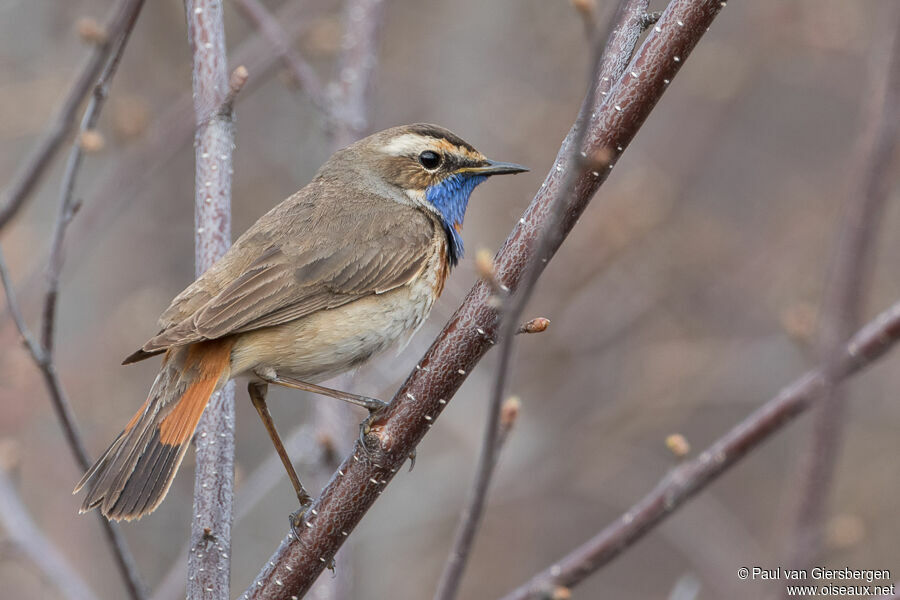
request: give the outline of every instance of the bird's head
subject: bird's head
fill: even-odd
[[[450,262],[454,265],[463,254],[463,243],[460,233],[469,198],[474,188],[492,175],[519,173],[529,169],[516,164],[490,160],[468,143],[448,130],[432,124],[414,124],[384,130],[358,142],[346,150],[362,163],[368,172],[376,175],[383,182],[400,190],[403,200],[430,211],[440,219],[449,241]]]

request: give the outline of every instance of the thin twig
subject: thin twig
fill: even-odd
[[[51,247],[47,267],[47,289],[43,307],[41,341],[45,352],[52,357],[53,352],[55,320],[60,278],[64,260],[63,252],[66,230],[80,206],[74,195],[77,178],[84,154],[83,146],[77,139],[70,151],[61,185],[60,204],[57,218],[51,240]],[[112,42],[111,55],[94,86],[92,96],[83,116],[80,128],[81,133],[94,129],[98,120],[108,94],[110,84],[119,66],[124,50],[145,1],[137,0],[119,36]]]
[[[162,115],[149,125],[142,139],[123,149],[117,165],[108,178],[99,180],[91,201],[79,210],[78,226],[71,234],[72,255],[86,253],[103,237],[98,233],[130,203],[136,201],[157,176],[159,169],[176,154],[176,150],[188,143],[192,138],[194,116],[192,94],[188,92],[176,99]],[[229,58],[229,64],[243,64],[253,74],[235,100],[239,102],[247,97],[272,76],[278,63],[278,56],[268,41],[259,36],[239,45]],[[284,25],[292,36],[299,36],[308,26],[300,19],[302,12],[300,2],[289,2],[276,13],[277,20]],[[43,279],[43,261],[37,260],[39,265],[25,276],[20,294],[26,301],[32,296],[36,296],[37,286]]]
[[[26,556],[38,567],[45,578],[54,585],[63,598],[74,600],[98,600],[97,596],[50,540],[46,538],[34,522],[21,500],[6,472],[0,467],[0,520],[6,533],[7,540],[13,544],[16,549]]]
[[[239,10],[259,31],[272,45],[283,63],[312,103],[325,113],[326,117],[331,118],[332,107],[327,98],[324,87],[314,69],[293,46],[290,35],[282,26],[277,18],[258,0],[232,0]]]
[[[456,597],[483,513],[491,480],[496,466],[499,446],[497,439],[500,434],[500,414],[512,357],[513,342],[526,304],[532,293],[542,270],[539,259],[547,254],[554,236],[559,236],[559,223],[565,210],[565,203],[574,190],[580,169],[569,168],[563,183],[551,203],[550,214],[538,238],[535,251],[525,269],[525,274],[516,293],[508,298],[500,328],[500,355],[485,427],[475,478],[457,527],[452,547],[436,590],[435,600],[452,600]],[[640,21],[649,0],[620,0],[616,14],[609,21],[609,35],[598,39],[592,54],[588,92],[573,129],[573,142],[565,160],[568,165],[578,165],[590,119],[590,113],[598,104],[599,92],[610,87],[609,82],[617,80],[622,73],[636,46],[640,28]],[[613,60],[608,53],[624,52],[625,60]],[[607,164],[594,167],[606,171]]]
[[[331,138],[332,149],[336,150],[358,140],[366,130],[370,111],[370,96],[378,55],[377,49],[383,16],[383,0],[349,0],[345,6],[343,17],[343,40],[335,80],[329,83],[329,109],[327,116],[326,128]],[[337,440],[348,439],[340,424],[348,424],[352,409],[344,403],[323,403],[319,397],[315,408],[314,419],[318,430],[330,443],[333,451],[318,464],[318,471],[326,482],[334,472],[347,449],[340,445],[341,455],[337,455]],[[334,576],[327,579],[320,578],[313,590],[317,598],[336,600],[353,597],[352,549],[345,546],[340,556],[334,559]]]
[[[74,194],[77,177],[83,156],[83,149],[80,139],[76,139],[70,152],[61,186],[60,206],[52,237],[50,253],[47,266],[47,288],[44,300],[41,328],[41,343],[44,360],[52,370],[48,384],[51,388],[51,399],[72,450],[78,458],[83,470],[89,469],[90,460],[70,406],[53,367],[54,357],[54,337],[60,278],[64,260],[63,249],[66,231],[79,206]],[[80,131],[85,132],[95,127],[109,91],[109,87],[118,67],[143,5],[144,0],[138,0],[131,4],[119,31],[110,33],[115,36],[109,39],[110,55],[94,86],[92,97],[82,119]],[[133,557],[117,526],[98,515],[112,549],[118,567],[131,597],[137,599],[146,597],[145,587],[140,577]]]
[[[66,229],[77,209],[73,196],[75,180],[82,156],[82,150],[77,140],[70,154],[62,184],[61,205],[51,244],[52,249],[48,266],[48,287],[44,304],[41,342],[37,341],[28,328],[18,308],[13,288],[1,252],[0,263],[9,309],[34,361],[41,371],[53,405],[70,447],[81,469],[85,470],[90,467],[91,461],[66,394],[57,373],[53,357],[53,343],[56,305],[59,278],[62,266],[62,246]],[[143,4],[143,0],[127,3],[122,22],[116,19],[115,28],[110,30],[104,59],[108,59],[94,87],[94,95],[84,116],[81,130],[85,131],[95,125],[107,93],[109,83],[114,75]],[[109,543],[130,597],[139,600],[146,597],[145,588],[126,543],[117,526],[97,515]]]
[[[808,372],[784,388],[780,392],[693,459],[683,463],[663,478],[652,491],[636,503],[618,519],[595,536],[506,596],[502,600],[542,599],[556,586],[573,587],[616,557],[650,531],[694,495],[703,489],[752,450],[811,406],[827,387],[826,366]],[[900,301],[882,313],[855,334],[845,346],[834,364],[834,381],[841,381],[869,366],[888,352],[900,339]]]
[[[377,63],[377,49],[383,14],[383,0],[348,0],[345,5],[343,21],[344,27],[342,51],[339,57],[337,73],[334,81],[329,84],[329,93],[332,103],[332,139],[335,148],[343,148],[360,138],[367,128],[369,95],[372,85],[372,76]]]
[[[258,599],[302,595],[325,567],[434,422],[468,374],[491,347],[499,325],[499,315],[489,302],[492,294],[488,285],[482,281],[477,283],[379,419],[371,424],[365,451],[359,446],[343,463],[333,479],[312,506],[297,538],[288,534],[243,597]],[[585,141],[592,158],[599,149],[613,148],[620,152],[630,143],[666,88],[722,7],[718,0],[673,0],[657,25],[650,32],[619,82],[610,90],[593,118]],[[515,290],[534,251],[538,233],[543,229],[565,172],[564,159],[571,154],[572,134],[564,141],[555,164],[545,182],[499,252],[496,263],[498,275],[510,290]],[[558,243],[572,228],[608,174],[578,163],[579,179],[560,225],[563,235],[557,238],[545,259],[558,249]]]
[[[847,197],[820,321],[818,352],[821,361],[828,365],[841,353],[843,345],[859,324],[873,265],[874,251],[881,219],[890,189],[892,164],[900,131],[900,35],[894,34],[888,43],[885,65],[874,71],[864,97],[868,100],[864,126],[857,144],[855,167],[857,173],[853,187]],[[821,548],[829,489],[833,481],[835,465],[839,455],[846,410],[846,393],[842,386],[831,385],[830,370],[826,370],[827,389],[813,416],[813,427],[800,472],[800,485],[794,516],[794,529],[789,562],[792,568],[807,569],[816,561]]]
[[[232,151],[234,143],[233,100],[247,79],[247,72],[243,65],[228,75],[222,0],[184,0],[193,68],[192,81],[196,128],[195,143],[195,273],[199,276],[224,254],[230,244]],[[230,596],[231,534],[233,520],[234,448],[234,383],[230,382],[213,396],[200,421],[195,438],[196,456],[194,499],[187,586],[187,598],[227,600]]]
[[[76,420],[54,363],[43,349],[28,327],[18,305],[12,282],[2,251],[0,249],[0,280],[7,298],[7,306],[13,320],[34,363],[38,366],[67,439],[69,445],[82,471],[88,470],[92,462],[80,435]],[[98,512],[97,517],[112,550],[130,597],[134,600],[143,600],[146,596],[144,585],[140,578],[131,553],[117,525],[109,521]]]
[[[284,481],[284,467],[277,453],[272,451],[246,478],[236,491],[235,500],[234,522],[235,526],[251,513],[273,488]],[[334,462],[332,449],[323,445],[318,438],[315,428],[310,424],[302,424],[284,438],[284,445],[289,455],[295,458],[297,470],[305,474],[310,470]],[[150,600],[174,600],[185,595],[185,584],[190,545],[186,543],[172,561],[168,570],[154,590]],[[319,478],[323,484],[327,479]],[[331,475],[332,469],[326,477]]]
[[[0,201],[0,231],[4,228],[16,215],[45,172],[65,138],[73,129],[79,106],[93,87],[110,54],[114,50],[116,42],[132,16],[139,10],[143,0],[119,0],[113,8],[104,28],[105,36],[94,45],[91,53],[66,96],[63,103],[37,147],[24,163],[10,185],[6,188]]]

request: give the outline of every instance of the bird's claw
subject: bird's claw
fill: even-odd
[[[383,414],[389,403],[382,403],[382,406],[375,409],[371,409],[367,418],[360,423],[359,430],[359,441],[362,449],[368,456],[369,452],[367,441],[367,437],[372,429],[372,424]],[[412,471],[416,462],[416,450],[413,450],[408,456],[410,463],[409,471]]]
[[[372,428],[372,424],[383,414],[388,405],[386,402],[381,402],[380,406],[370,409],[368,417],[360,423],[359,430],[359,441],[364,451],[368,451],[366,439]]]

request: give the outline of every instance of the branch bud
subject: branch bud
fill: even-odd
[[[231,72],[229,83],[230,89],[233,94],[237,94],[244,86],[249,76],[249,73],[247,69],[244,65],[240,65]]]
[[[550,600],[570,600],[572,597],[571,591],[569,588],[562,586],[556,586],[552,591],[550,595]]]
[[[519,334],[530,334],[543,332],[550,326],[550,320],[543,317],[538,317],[528,321],[521,326],[517,332]]]
[[[510,396],[501,404],[500,419],[500,426],[505,429],[511,429],[518,417],[521,407],[521,401],[518,396]]]
[[[667,435],[665,442],[667,447],[676,457],[681,458],[687,455],[690,451],[690,445],[686,438],[681,434],[675,434]]]
[[[492,255],[489,250],[482,248],[477,251],[475,258],[475,268],[478,276],[490,282],[494,282],[495,278],[495,268]]]
[[[97,45],[106,43],[108,39],[108,34],[104,27],[97,21],[90,17],[82,17],[77,20],[76,25],[76,30],[79,36],[84,42]]]
[[[597,9],[595,0],[571,0],[572,5],[580,14],[584,18],[592,19]]]
[[[105,138],[100,132],[95,129],[88,129],[81,132],[78,142],[83,151],[87,153],[95,153],[101,151],[105,145]]]

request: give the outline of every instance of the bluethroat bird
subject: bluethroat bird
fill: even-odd
[[[122,362],[127,365],[164,352],[162,366],[143,405],[74,489],[87,491],[80,512],[98,508],[108,519],[136,519],[153,511],[165,497],[211,395],[233,377],[250,376],[249,394],[285,466],[303,509],[312,500],[299,480],[276,431],[265,401],[268,383],[314,392],[358,404],[375,413],[386,405],[379,400],[319,386],[315,383],[359,366],[374,355],[411,336],[424,321],[443,288],[448,273],[463,255],[462,222],[472,189],[493,175],[526,172],[520,165],[489,160],[474,147],[446,129],[428,123],[389,128],[334,153],[309,184],[264,215],[239,238],[223,257],[175,298],[159,320],[160,332]]]

